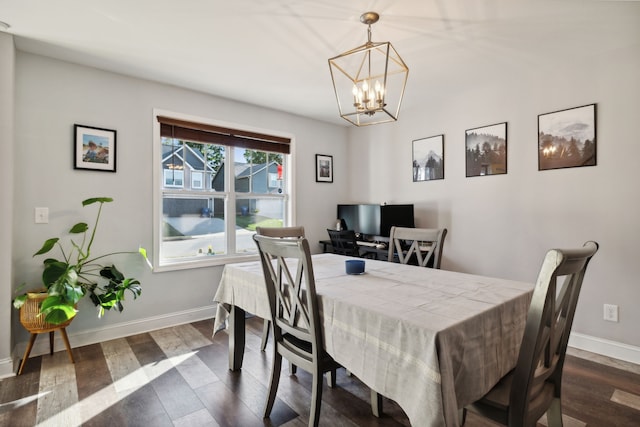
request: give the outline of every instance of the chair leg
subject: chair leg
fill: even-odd
[[[50,331],[49,334],[50,351],[50,355],[53,355],[54,351],[54,331]]]
[[[21,375],[22,371],[32,349],[34,342],[36,338],[37,334],[32,333],[30,336],[30,339],[26,349],[22,360],[20,365],[19,370],[17,375]]]
[[[289,363],[289,369],[290,375],[295,375],[297,371],[297,366],[290,362]]]
[[[550,407],[547,412],[547,422],[549,427],[563,427],[562,419],[561,400],[558,396],[552,400]]]
[[[382,395],[381,395],[374,390],[372,389],[371,388],[370,393],[371,399],[370,397],[371,403],[372,413],[375,417],[379,418],[383,415],[383,410]]]
[[[271,322],[270,321],[265,319],[264,321],[262,337],[261,344],[261,351],[265,351],[267,345],[269,334],[270,326]]]
[[[268,418],[273,408],[276,396],[280,375],[282,363],[282,355],[276,352],[275,353],[273,359],[272,371],[271,376],[269,387],[267,400],[264,412],[264,418]]]
[[[68,353],[71,363],[75,363],[68,337],[66,332],[66,328],[61,328],[60,331],[61,334]]]
[[[322,397],[323,377],[322,372],[315,372],[313,376],[312,395],[309,423],[309,427],[317,427],[319,424],[321,404]]]

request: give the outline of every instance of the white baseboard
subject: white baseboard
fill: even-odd
[[[0,360],[0,379],[9,377],[14,375],[15,373],[14,371],[13,358],[7,358]]]
[[[151,331],[207,319],[212,319],[215,315],[216,304],[194,309],[141,319],[136,321],[120,323],[96,329],[80,331],[69,335],[70,345],[74,348]],[[49,340],[41,338],[36,340],[29,357],[37,356],[49,353]],[[16,360],[21,360],[26,348],[27,341],[16,344],[13,350],[13,355]],[[55,347],[56,351],[64,350],[65,348],[60,334],[55,334]],[[2,373],[2,361],[0,361],[0,377]],[[212,322],[212,333],[213,331],[213,320]]]
[[[609,340],[572,332],[569,339],[568,345],[571,347],[608,357],[636,364],[640,365],[640,347],[630,345]]]

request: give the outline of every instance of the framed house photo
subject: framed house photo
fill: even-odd
[[[116,131],[112,130],[81,125],[74,124],[74,169],[82,169],[112,172],[116,172]]]
[[[507,123],[505,122],[472,129],[465,131],[466,159],[466,177],[482,176],[503,174],[507,174]]]
[[[538,115],[538,170],[544,170],[588,166],[596,166],[596,103],[584,106]]]
[[[329,155],[316,154],[316,182],[322,182],[333,183],[333,156]]]
[[[413,176],[413,182],[437,180],[444,179],[444,134],[434,136],[415,140],[412,142],[413,162],[412,166]]]

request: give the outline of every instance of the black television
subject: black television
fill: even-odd
[[[414,218],[414,204],[388,205],[358,204],[341,204],[337,206],[337,218],[343,221],[344,225],[348,229],[353,230],[363,238],[376,236],[389,237],[391,226],[415,227]]]

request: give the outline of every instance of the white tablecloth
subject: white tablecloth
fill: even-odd
[[[458,425],[458,409],[480,398],[505,374],[514,368],[533,288],[533,284],[366,259],[366,272],[362,275],[347,275],[343,264],[348,257],[331,254],[313,255],[313,264],[322,319],[326,350],[332,357],[373,389],[397,402],[403,409],[414,426]],[[260,262],[227,264],[214,299],[219,303],[214,327],[216,331],[223,326],[232,304],[265,319],[270,315]]]

